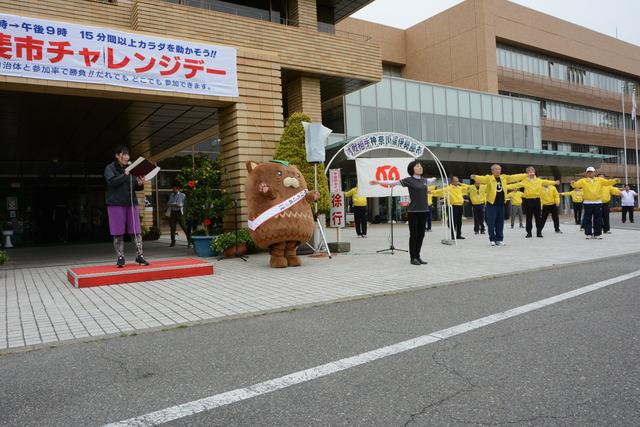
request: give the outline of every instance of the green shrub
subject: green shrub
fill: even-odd
[[[9,257],[6,253],[5,251],[0,250],[0,265],[2,265],[9,261]]]
[[[204,230],[205,235],[215,234],[217,230],[221,230],[223,217],[230,205],[231,197],[222,187],[224,168],[221,160],[212,160],[205,154],[195,155],[193,166],[184,167],[176,178],[186,196],[185,213],[186,218],[194,220],[198,229]]]
[[[293,113],[288,119],[274,155],[274,159],[281,160],[285,160],[294,165],[299,169],[304,176],[309,190],[314,190],[314,166],[306,161],[305,139],[304,134],[304,128],[301,122],[311,122],[311,118],[307,115],[303,113]],[[324,165],[319,164],[317,172],[318,180],[318,190],[320,194],[320,198],[318,201],[318,207],[319,213],[329,214],[329,194],[328,181],[324,171]]]
[[[212,240],[211,244],[211,248],[215,251],[222,253],[227,249],[236,245],[236,236],[235,231],[221,234]],[[248,249],[252,249],[254,247],[254,243],[248,230],[246,229],[239,229],[238,232],[237,241],[238,245],[243,244],[247,245]]]

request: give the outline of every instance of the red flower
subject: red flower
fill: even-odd
[[[193,187],[194,189],[196,185],[196,181],[192,181],[194,180],[188,182],[188,186],[193,189]]]
[[[210,226],[212,223],[211,219],[207,218],[204,220],[204,224],[207,226]]]

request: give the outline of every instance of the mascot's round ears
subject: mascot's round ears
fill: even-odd
[[[251,172],[254,168],[258,166],[258,163],[254,161],[247,161],[245,164],[248,171]],[[290,165],[288,161],[280,160],[271,160],[270,162],[274,163],[278,163],[286,166]]]
[[[246,165],[246,169],[250,172],[256,167],[258,166],[258,163],[254,161],[248,161],[244,164]]]

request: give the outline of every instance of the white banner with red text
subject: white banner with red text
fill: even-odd
[[[380,181],[399,180],[408,176],[407,171],[408,164],[415,159],[408,158],[356,158],[356,168],[358,183],[358,194],[364,197],[387,197],[391,195],[391,191],[390,186],[384,185],[370,185],[369,182],[373,180]],[[407,188],[398,185],[393,188],[393,196],[407,196],[408,192]]]
[[[120,31],[104,27],[96,27],[0,13],[0,75],[99,84],[212,96],[238,97],[236,49],[182,40],[176,40]]]

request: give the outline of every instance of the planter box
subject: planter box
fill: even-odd
[[[192,236],[193,246],[194,244],[194,249],[197,255],[201,257],[212,257],[216,255],[211,247],[211,241],[217,236]]]

